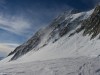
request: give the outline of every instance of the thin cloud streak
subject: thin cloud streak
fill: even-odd
[[[0,16],[0,28],[14,33],[17,34],[22,34],[27,33],[27,29],[28,31],[31,27],[31,24],[25,19],[22,17],[16,17],[16,16],[9,18],[11,17],[7,18],[6,16],[6,18],[2,16]]]
[[[6,56],[8,54],[15,49],[19,44],[7,43],[0,43],[0,52],[5,53]]]

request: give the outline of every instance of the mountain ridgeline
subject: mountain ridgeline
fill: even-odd
[[[76,11],[65,12],[59,16],[48,26],[43,29],[41,29],[37,32],[36,32],[34,36],[25,43],[16,48],[15,50],[11,52],[8,56],[13,55],[13,56],[10,61],[13,60],[15,60],[22,56],[28,52],[32,50],[34,50],[34,52],[35,52],[42,48],[50,43],[54,43],[70,32],[74,30],[75,31],[70,34],[69,33],[69,37],[71,37],[77,33],[81,32],[79,31],[84,31],[83,34],[83,36],[88,35],[86,34],[92,35],[91,38],[92,39],[96,37],[100,32],[100,7],[98,4],[95,9],[87,12],[77,12],[76,14]]]

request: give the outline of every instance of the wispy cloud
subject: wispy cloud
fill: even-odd
[[[15,47],[19,46],[18,45],[18,44],[6,43],[0,43],[0,52],[4,53],[6,55],[15,49]]]
[[[31,24],[27,21],[29,20],[27,20],[21,16],[17,16],[9,17],[0,16],[0,28],[14,33],[17,34],[22,34],[27,33],[27,29],[28,31],[31,27]]]

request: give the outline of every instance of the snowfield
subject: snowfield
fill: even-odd
[[[1,66],[0,67],[0,75],[100,75],[100,57],[94,58],[83,57],[79,57],[77,58],[66,58],[58,59],[50,60],[42,61],[28,62],[29,63],[12,64]]]
[[[99,75],[100,71],[100,63],[99,65],[100,61],[100,58],[98,57],[94,59],[94,58],[91,59],[87,57],[81,57],[77,58],[65,58],[52,60],[42,61],[37,61],[33,62],[25,63],[16,64],[6,65],[2,67],[1,65],[0,69],[0,75]]]

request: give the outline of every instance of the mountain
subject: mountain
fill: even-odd
[[[18,47],[13,51],[4,59],[0,61],[0,74],[3,75],[15,75],[13,74],[20,75],[61,75],[99,75],[100,73],[100,45],[100,21],[100,5],[97,5],[95,8],[89,11],[81,12],[77,10],[75,10],[67,11],[60,15],[48,26],[39,30],[40,31],[36,32],[34,36],[29,39],[29,40]]]
[[[47,46],[48,44],[53,43],[54,43],[64,36],[71,31],[76,29],[81,23],[84,19],[86,19],[89,12],[76,13],[80,11],[76,10],[72,10],[68,12],[65,12],[56,18],[50,25],[43,29],[41,29],[37,32],[36,33],[34,36],[25,43],[18,47],[12,52],[7,56],[9,56],[14,54],[14,55],[11,59],[11,60],[15,60],[21,56],[32,50],[32,51],[37,52],[35,51],[40,51],[41,48],[42,50],[42,48]]]

